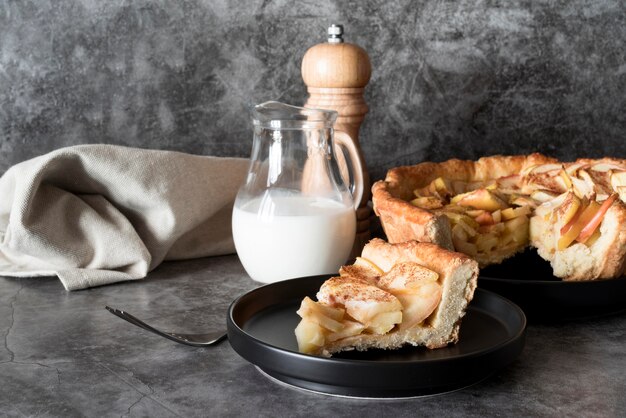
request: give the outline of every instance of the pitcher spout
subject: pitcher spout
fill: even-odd
[[[286,104],[275,101],[269,101],[264,103],[254,106],[251,113],[254,126],[269,129],[328,129],[333,127],[338,115],[336,111],[330,110],[306,108]]]

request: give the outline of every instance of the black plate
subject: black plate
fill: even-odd
[[[227,324],[229,341],[234,350],[266,374],[286,384],[317,392],[342,396],[374,398],[392,398],[430,395],[463,388],[479,381],[512,362],[521,352],[524,344],[526,319],[521,309],[509,301],[491,292],[477,290],[461,326],[460,340],[457,344],[435,350],[409,346],[398,350],[371,350],[364,352],[351,351],[325,358],[298,353],[294,330],[300,319],[296,313],[303,296],[314,297],[321,284],[331,276],[325,275],[289,280],[260,287],[240,297],[230,306]]]
[[[535,250],[529,250],[499,264],[482,269],[477,287],[495,292],[514,302],[522,308],[531,322],[545,322],[584,319],[619,313],[626,310],[626,276],[616,279],[572,282],[565,281],[553,276],[550,264],[538,256]]]

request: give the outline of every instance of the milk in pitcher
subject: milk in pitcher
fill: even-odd
[[[333,200],[316,197],[299,196],[266,196],[245,202],[239,207],[234,207],[232,224],[234,241],[244,268],[254,280],[265,283],[269,283],[292,278],[337,272],[340,266],[346,262],[352,248],[356,227],[356,217],[353,207],[347,207]]]

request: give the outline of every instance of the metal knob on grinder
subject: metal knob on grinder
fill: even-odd
[[[343,37],[343,25],[341,25],[331,24],[328,29],[327,31],[328,35],[328,42],[331,43],[342,43],[344,42]]]

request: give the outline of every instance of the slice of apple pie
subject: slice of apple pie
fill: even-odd
[[[345,350],[365,350],[370,348],[395,349],[407,344],[438,348],[457,342],[461,320],[474,293],[478,274],[478,266],[475,261],[463,254],[446,250],[430,243],[407,242],[399,244],[390,244],[380,239],[373,239],[364,248],[362,254],[353,265],[342,266],[339,276],[330,278],[322,284],[315,301],[307,297],[302,302],[298,313],[302,319],[295,330],[300,352],[325,356]]]

